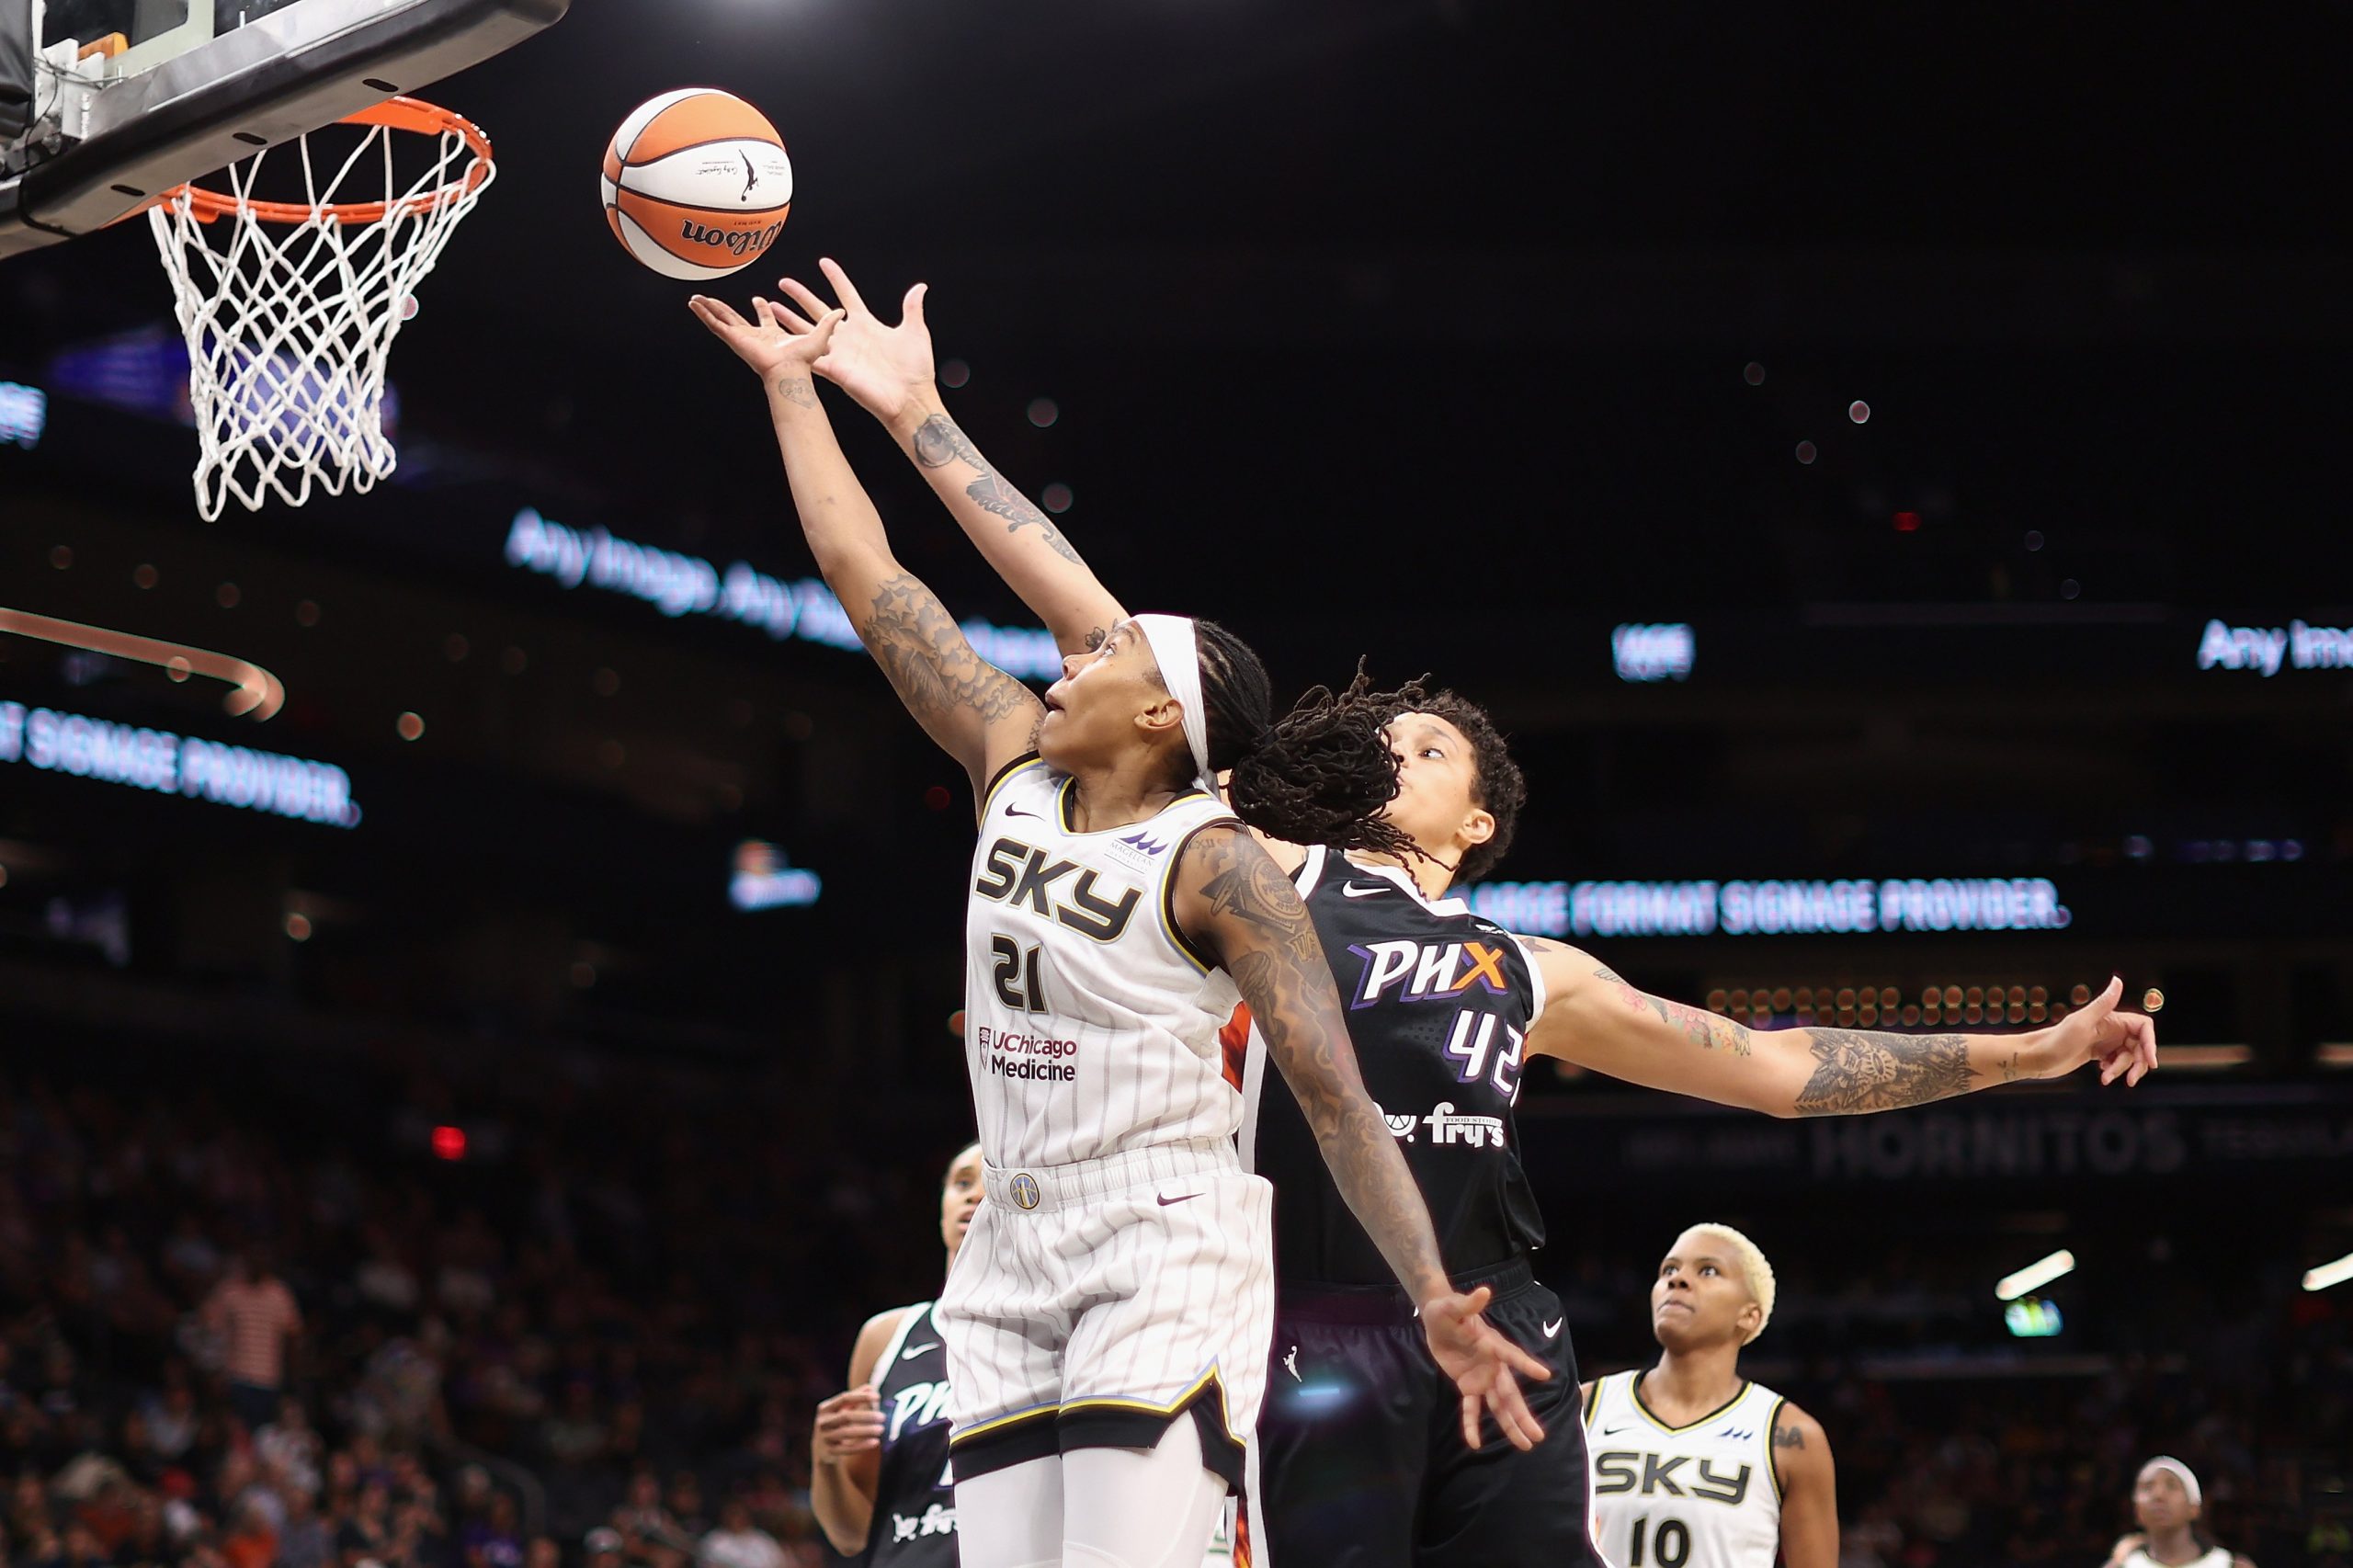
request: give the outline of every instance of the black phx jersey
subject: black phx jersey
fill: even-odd
[[[1531,1452],[1515,1449],[1490,1423],[1480,1449],[1463,1445],[1457,1390],[1431,1358],[1410,1301],[1336,1188],[1301,1110],[1272,1074],[1256,1030],[1245,1063],[1244,1155],[1275,1184],[1278,1301],[1273,1357],[1249,1503],[1256,1568],[1604,1568],[1587,1536],[1587,1461],[1577,1414],[1578,1376],[1558,1297],[1534,1278],[1528,1256],[1543,1240],[1540,1218],[1520,1163],[1513,1114],[1529,1028],[1544,1006],[1540,979],[1513,937],[1456,900],[1427,901],[1402,869],[1355,865],[1337,854],[1312,849],[1296,878],[1335,977],[1361,1073],[1425,1195],[1447,1267],[1460,1288],[1492,1287],[1487,1322],[1552,1371],[1522,1390],[1547,1435]]]
[[[874,1373],[884,1426],[881,1464],[867,1551],[856,1561],[867,1568],[956,1568],[958,1558],[955,1507],[949,1462],[948,1374],[946,1358],[930,1302],[908,1309]]]
[[[1334,974],[1367,1089],[1382,1111],[1425,1195],[1448,1270],[1458,1275],[1523,1256],[1543,1242],[1542,1221],[1520,1163],[1513,1118],[1528,1031],[1541,1006],[1540,982],[1516,940],[1458,900],[1427,901],[1402,869],[1361,866],[1320,847],[1312,849],[1295,877]],[[1254,1038],[1244,1088],[1252,1100],[1243,1133],[1245,1160],[1276,1187],[1277,1274],[1282,1282],[1352,1286],[1393,1286],[1394,1276],[1335,1187],[1304,1115],[1263,1058],[1263,1043]]]

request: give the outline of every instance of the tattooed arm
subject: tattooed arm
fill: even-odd
[[[878,514],[839,448],[814,389],[812,369],[841,319],[835,312],[813,324],[773,304],[755,301],[755,322],[747,323],[724,303],[698,296],[690,303],[698,317],[761,375],[795,506],[817,564],[863,642],[925,731],[972,776],[977,791],[1004,765],[1033,748],[1043,706],[1019,681],[981,659],[933,592],[895,561]]]
[[[1420,1188],[1363,1083],[1324,950],[1295,888],[1252,837],[1236,824],[1204,827],[1186,843],[1176,869],[1175,914],[1180,931],[1218,960],[1234,981],[1290,1088],[1299,1102],[1341,1195],[1418,1307],[1433,1354],[1461,1390],[1466,1441],[1476,1447],[1480,1412],[1492,1413],[1511,1442],[1525,1449],[1541,1438],[1542,1429],[1528,1409],[1513,1373],[1545,1381],[1551,1370],[1487,1326],[1477,1315],[1491,1294],[1484,1287],[1465,1296],[1452,1290]]]
[[[1047,625],[1064,653],[1091,651],[1127,613],[1045,513],[999,474],[947,413],[935,382],[931,340],[923,316],[924,285],[907,291],[899,325],[887,326],[869,309],[842,268],[828,258],[819,263],[846,314],[830,349],[815,367],[817,374],[834,381],[884,425],[999,575]],[[813,317],[829,309],[813,290],[789,278],[779,285]]]
[[[1585,952],[1557,941],[1522,937],[1544,983],[1547,1001],[1527,1047],[1623,1080],[1780,1117],[1855,1114],[1918,1105],[2010,1082],[2063,1076],[2089,1062],[2100,1062],[2104,1085],[2121,1074],[2131,1085],[2156,1064],[2154,1026],[2144,1016],[2116,1011],[2121,981],[2057,1025],[2017,1034],[1923,1034],[1824,1028],[1755,1029],[1701,1008],[1642,993]]]
[[[1772,1436],[1772,1459],[1782,1494],[1780,1523],[1781,1553],[1786,1568],[1836,1568],[1839,1537],[1836,1508],[1835,1466],[1825,1435],[1816,1420],[1793,1404],[1784,1403],[1779,1407]]]

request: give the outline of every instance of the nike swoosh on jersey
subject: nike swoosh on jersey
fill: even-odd
[[[1159,1197],[1157,1200],[1160,1206],[1169,1206],[1189,1200],[1199,1196],[1199,1192],[1173,1198],[1165,1197]]]
[[[1375,895],[1387,890],[1385,885],[1378,884],[1368,886],[1347,882],[1341,889],[1343,895],[1351,898],[1358,898]]]
[[[1543,1335],[1548,1339],[1554,1337],[1558,1335],[1565,1320],[1562,1319],[1556,1319],[1542,1325]]]
[[[1034,820],[1042,820],[1038,813],[1032,812],[1015,805],[1008,804],[1005,809],[1006,812],[1008,816],[1018,816],[1030,818]]]
[[[937,1348],[939,1342],[928,1342],[923,1345],[904,1347],[901,1353],[903,1358],[912,1357]]]
[[[1601,1436],[1611,1436],[1629,1429],[1626,1426],[1620,1426],[1601,1428]]]

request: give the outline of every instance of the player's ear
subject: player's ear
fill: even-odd
[[[1463,820],[1458,830],[1458,838],[1465,848],[1475,847],[1491,840],[1496,830],[1496,819],[1486,808],[1474,806]]]
[[[1174,696],[1160,692],[1137,714],[1135,722],[1140,731],[1154,737],[1182,728],[1182,705]]]
[[[1742,1343],[1746,1344],[1761,1330],[1764,1316],[1762,1306],[1752,1301],[1742,1307],[1735,1320],[1741,1334]]]

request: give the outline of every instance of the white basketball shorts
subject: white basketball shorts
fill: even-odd
[[[1088,1162],[1023,1169],[984,1165],[984,1198],[950,1272],[938,1311],[949,1366],[952,1467],[959,1477],[984,1474],[1074,1448],[1154,1448],[1169,1423],[1189,1413],[1199,1426],[1204,1463],[1237,1489],[1263,1398],[1274,1303],[1270,1184],[1242,1170],[1231,1142],[1209,1140],[1150,1147]]]

